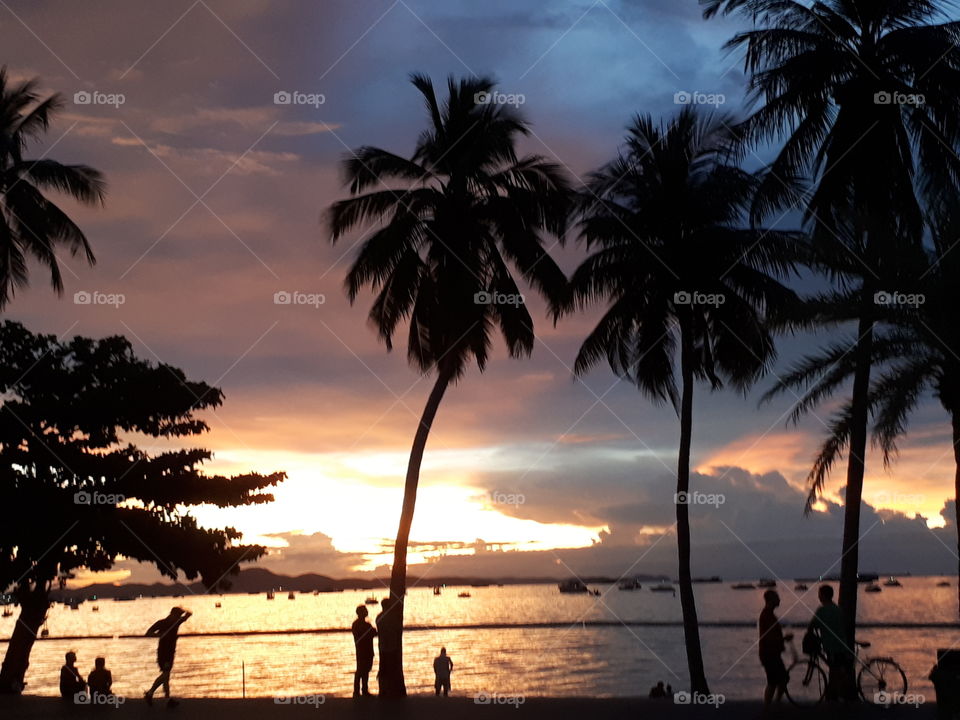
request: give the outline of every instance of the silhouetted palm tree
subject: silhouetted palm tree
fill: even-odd
[[[389,350],[397,327],[404,321],[409,323],[407,350],[409,361],[421,372],[437,374],[416,432],[408,464],[401,516],[396,540],[390,590],[401,612],[406,588],[407,545],[413,517],[422,456],[437,409],[449,384],[459,381],[474,359],[481,372],[486,368],[494,333],[499,329],[513,358],[530,354],[535,341],[533,323],[509,265],[553,304],[560,302],[566,291],[566,277],[543,247],[545,232],[562,237],[569,208],[569,184],[560,168],[536,156],[517,157],[515,142],[528,132],[524,120],[512,108],[487,102],[495,85],[487,77],[448,81],[448,100],[440,106],[431,79],[415,74],[411,80],[426,102],[430,125],[420,136],[411,160],[375,147],[362,147],[343,163],[351,198],[334,203],[329,213],[329,226],[333,243],[358,226],[373,223],[380,226],[362,245],[345,281],[351,303],[365,285],[378,292],[369,316]],[[381,687],[388,695],[405,693],[400,656],[391,668],[381,659]]]
[[[871,385],[867,403],[873,420],[873,437],[882,450],[885,464],[889,464],[896,452],[896,440],[906,432],[909,417],[927,392],[932,392],[950,416],[955,460],[955,502],[960,508],[960,326],[957,322],[957,310],[960,306],[960,257],[951,251],[960,235],[960,208],[955,205],[940,205],[932,217],[931,236],[935,250],[924,258],[925,263],[912,273],[916,279],[911,287],[895,292],[881,292],[877,295],[879,318],[884,324],[873,344],[873,365],[882,369]],[[787,390],[801,390],[805,395],[795,412],[795,417],[831,395],[855,374],[856,366],[847,347],[840,343],[823,352],[806,358],[780,380],[766,398]],[[849,445],[851,434],[852,401],[847,401],[835,414],[809,477],[808,509],[822,493],[828,472]],[[859,304],[855,293],[836,294],[822,299],[821,315],[839,321],[856,316]],[[960,552],[960,530],[959,526],[957,546]]]
[[[29,142],[39,140],[48,129],[51,116],[63,105],[59,94],[41,100],[36,79],[11,85],[5,67],[0,69],[0,309],[4,308],[17,290],[29,285],[27,258],[31,255],[50,270],[52,288],[62,294],[63,284],[56,251],[63,246],[73,254],[82,253],[91,264],[96,260],[82,231],[61,209],[43,195],[43,189],[63,192],[86,204],[103,203],[105,184],[99,172],[85,165],[64,165],[52,159],[25,160],[23,155]]]
[[[958,110],[960,106],[960,23],[950,21],[943,12],[948,3],[931,0],[828,0],[806,3],[789,0],[701,0],[705,15],[740,12],[753,22],[753,29],[738,34],[727,43],[729,48],[745,48],[752,100],[762,105],[743,125],[744,134],[757,145],[787,139],[767,171],[756,209],[759,213],[788,205],[802,206],[824,268],[836,277],[843,291],[858,287],[857,339],[853,355],[855,369],[852,393],[841,564],[840,600],[849,641],[855,638],[860,511],[868,427],[868,401],[876,312],[872,297],[876,291],[901,284],[899,259],[920,244],[923,222],[922,204],[954,192],[960,172]]]
[[[780,312],[796,303],[796,296],[775,278],[788,274],[803,242],[798,234],[742,227],[759,181],[752,175],[725,162],[735,137],[726,116],[702,116],[688,107],[664,126],[655,126],[650,116],[638,117],[629,129],[625,153],[590,177],[581,212],[581,238],[592,253],[575,272],[571,281],[572,299],[566,310],[578,309],[601,301],[608,309],[582,345],[575,363],[575,373],[582,374],[605,358],[614,372],[635,384],[655,402],[670,401],[681,417],[676,499],[680,594],[692,690],[708,693],[700,644],[697,614],[691,579],[689,489],[694,382],[707,380],[715,391],[727,383],[745,391],[775,355],[775,344],[765,322],[767,314]],[[675,364],[680,372],[678,388]]]

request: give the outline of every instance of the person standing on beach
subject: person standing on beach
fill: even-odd
[[[159,638],[157,654],[157,663],[160,669],[160,673],[149,690],[144,693],[144,697],[148,705],[152,705],[153,697],[156,690],[162,686],[169,707],[174,707],[179,703],[170,696],[170,676],[174,662],[179,628],[193,614],[178,607],[173,607],[168,616],[154,623],[146,632],[146,636]]]
[[[766,684],[763,700],[765,710],[769,708],[773,702],[780,702],[785,691],[788,680],[788,674],[782,658],[785,640],[791,640],[793,635],[784,635],[775,611],[780,604],[780,595],[774,590],[768,590],[763,595],[765,604],[758,621],[759,640],[758,644],[760,661],[766,675]]]
[[[854,697],[852,654],[845,641],[845,626],[840,607],[833,601],[834,589],[829,585],[822,585],[818,590],[818,598],[821,603],[810,622],[808,630],[817,634],[828,665],[829,673],[826,695],[826,700],[849,699]]]
[[[449,656],[447,656],[445,647],[440,649],[440,654],[435,658],[433,663],[435,675],[435,692],[438,697],[442,688],[444,697],[448,696],[451,686],[451,672],[453,668],[453,663]]]
[[[352,623],[352,632],[355,645],[356,657],[356,668],[354,682],[353,698],[361,697],[361,690],[363,696],[369,696],[368,679],[372,667],[374,656],[373,640],[378,632],[367,622],[368,610],[363,604],[356,608],[357,619]]]
[[[71,703],[76,702],[76,694],[84,692],[87,686],[76,666],[77,656],[75,652],[71,651],[66,653],[65,658],[65,663],[60,670],[59,687],[61,697]]]

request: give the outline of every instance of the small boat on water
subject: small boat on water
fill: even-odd
[[[365,599],[364,603],[368,605],[375,605],[379,603],[379,602],[376,597],[370,596],[369,596]]]
[[[693,578],[691,582],[695,584],[722,583],[722,578],[719,576],[712,576],[706,577]]]
[[[882,591],[882,589],[879,585],[875,583],[871,583],[864,588],[864,591],[870,593],[878,593]]]
[[[902,583],[896,578],[891,575],[884,583],[884,587],[902,587]]]
[[[215,604],[215,608],[220,608],[222,607],[222,603],[220,602],[216,602]]]
[[[433,589],[433,595],[436,596],[440,596],[442,591],[440,586],[434,586]]]
[[[460,592],[457,597],[460,598],[469,598],[471,597],[471,593],[467,592]]]
[[[669,592],[675,594],[677,589],[671,584],[667,583],[659,583],[661,584],[654,585],[650,587],[650,592]]]
[[[768,578],[760,578],[756,584],[756,588],[776,588],[777,584],[776,581]]]
[[[618,589],[624,591],[628,591],[639,590],[643,587],[638,579],[634,578],[635,579],[631,579],[621,580],[618,584]]]
[[[735,590],[752,590],[757,588],[751,583],[737,583],[732,585],[731,584],[731,588]]]
[[[95,605],[91,607],[92,612],[99,612],[99,606]]]
[[[292,591],[291,590],[288,594],[288,600],[294,600],[296,597],[294,592]]]
[[[809,588],[808,584],[802,583],[797,583],[794,588],[795,591],[807,591]]]
[[[948,581],[941,581],[937,583],[937,587],[950,587],[951,585],[952,584]]]
[[[587,593],[589,588],[581,581],[577,579],[572,579],[570,580],[563,581],[558,584],[559,593]]]
[[[4,607],[3,611],[2,612],[2,617],[7,618],[7,617],[11,617],[13,615],[13,611],[8,607]]]

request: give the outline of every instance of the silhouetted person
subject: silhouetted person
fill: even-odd
[[[61,668],[60,673],[59,684],[60,694],[63,699],[74,703],[76,694],[83,692],[86,688],[86,684],[76,666],[77,656],[75,652],[71,651],[66,653],[65,658],[65,663]]]
[[[98,656],[95,660],[95,668],[88,675],[87,682],[91,695],[100,695],[107,696],[111,694],[112,680],[112,673],[105,667],[105,658]]]
[[[834,591],[831,585],[822,585],[818,590],[818,597],[821,604],[817,609],[809,625],[809,630],[817,634],[829,669],[829,675],[826,696],[827,700],[848,699],[852,697],[852,654],[846,643],[845,626],[840,607],[833,601]]]
[[[447,656],[445,647],[440,649],[440,654],[435,658],[433,664],[435,675],[435,692],[438,697],[442,689],[444,697],[448,696],[451,686],[451,674],[453,667],[453,663],[449,656]]]
[[[389,697],[397,697],[405,695],[405,691],[403,687],[397,684],[397,679],[394,675],[394,669],[401,664],[401,640],[402,632],[400,615],[397,611],[398,601],[392,597],[387,597],[382,600],[381,604],[383,609],[377,616],[376,621],[380,658],[378,675],[380,694]]]
[[[155,691],[162,686],[169,706],[175,706],[178,702],[170,697],[170,676],[174,663],[179,627],[193,614],[178,607],[173,607],[168,616],[154,623],[146,632],[146,636],[159,638],[157,654],[157,663],[160,669],[160,673],[149,690],[143,693],[147,704],[151,705]]]
[[[776,608],[780,606],[780,595],[774,590],[768,590],[763,595],[765,604],[758,621],[759,642],[758,640],[759,658],[766,675],[766,684],[763,700],[765,709],[770,707],[772,702],[780,702],[785,691],[788,680],[788,674],[782,658],[785,640],[790,640],[792,635],[783,635],[782,627],[775,613]]]
[[[649,695],[649,699],[660,699],[667,698],[668,696],[665,686],[663,681],[658,681],[656,685],[651,688]]]
[[[356,653],[356,666],[353,696],[357,697],[370,695],[368,684],[369,673],[372,668],[374,656],[373,640],[378,632],[367,622],[368,610],[363,604],[356,608],[357,619],[352,623],[352,631]]]

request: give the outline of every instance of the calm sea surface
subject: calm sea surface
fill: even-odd
[[[438,597],[428,588],[411,588],[406,601],[406,624],[434,628],[405,633],[405,659],[408,689],[414,693],[433,692],[432,659],[444,645],[454,662],[453,687],[456,694],[483,692],[537,696],[643,696],[658,679],[682,689],[686,684],[682,628],[629,625],[638,622],[680,622],[679,597],[643,589],[630,592],[597,585],[603,596],[561,595],[552,584],[496,587],[448,588]],[[86,602],[76,612],[57,604],[48,615],[49,639],[36,643],[27,679],[31,694],[56,695],[58,671],[67,650],[76,650],[84,675],[92,668],[94,656],[104,655],[115,677],[114,692],[127,697],[139,697],[155,676],[156,640],[119,637],[142,632],[177,603],[194,612],[182,633],[241,633],[245,631],[347,628],[369,591],[287,596],[279,591],[271,602],[262,595],[235,595]],[[266,696],[310,694],[349,695],[352,689],[353,643],[348,632],[180,638],[173,678],[174,692],[181,696],[242,696]],[[946,588],[936,587],[941,578],[901,578],[903,587],[860,596],[860,622],[900,625],[958,621],[956,579]],[[701,631],[710,688],[731,698],[755,697],[762,691],[763,677],[756,656],[754,628],[703,627]],[[928,676],[938,647],[960,646],[960,629],[885,627],[861,630],[860,638],[874,644],[864,655],[892,655],[906,670],[911,689],[933,698]],[[760,590],[737,591],[725,583],[696,585],[700,619],[704,622],[754,622],[762,604]],[[787,622],[806,623],[816,606],[815,587],[797,594],[790,583],[778,587],[783,601],[780,614]],[[454,625],[516,625],[525,623],[561,623],[561,627],[539,628],[507,627],[455,629]],[[16,616],[0,619],[0,637],[9,638]],[[57,637],[108,635],[108,639],[61,639]],[[611,627],[584,626],[591,621],[611,621]],[[471,592],[469,599],[456,597],[461,590]]]

